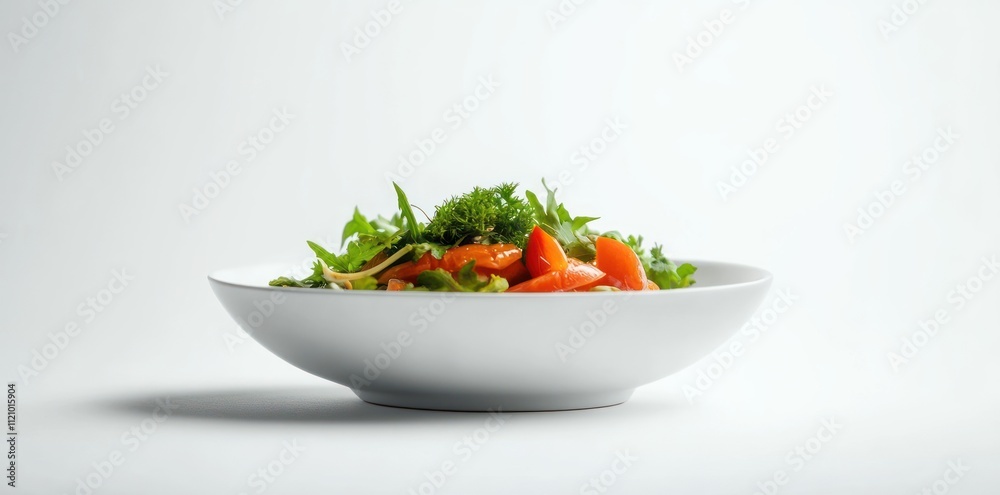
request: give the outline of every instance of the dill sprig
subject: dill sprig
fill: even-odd
[[[532,208],[526,201],[516,195],[517,184],[505,183],[491,188],[477,187],[464,195],[452,197],[436,208],[434,217],[423,232],[428,241],[446,245],[454,245],[474,243],[488,244],[501,243],[512,243],[524,249],[529,232],[534,224]]]

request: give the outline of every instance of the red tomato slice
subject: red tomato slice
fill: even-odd
[[[482,269],[501,270],[522,258],[522,250],[513,244],[494,244],[490,245],[474,244],[469,244],[452,248],[446,251],[438,267],[450,272],[456,272],[471,260],[476,260],[475,268]]]
[[[595,266],[607,274],[606,278],[599,285],[607,285],[615,287],[621,290],[648,290],[648,280],[641,261],[636,253],[627,245],[617,240],[607,237],[599,237],[596,241],[596,248],[597,252]]]
[[[571,291],[579,287],[592,283],[605,277],[605,273],[592,265],[587,264],[575,259],[569,259],[567,268],[559,271],[551,271],[540,276],[509,288],[507,292],[560,292]]]
[[[388,284],[391,279],[398,279],[403,281],[412,283],[416,281],[417,276],[424,271],[434,269],[438,264],[439,260],[435,259],[430,253],[426,253],[421,258],[414,262],[408,262],[391,267],[380,275],[378,281],[380,285]]]
[[[504,278],[508,281],[509,286],[513,286],[531,279],[531,276],[524,263],[518,262],[510,264],[507,268],[499,270],[475,270],[481,274],[487,276],[494,274]]]
[[[548,272],[565,270],[568,266],[567,257],[559,242],[540,227],[536,225],[530,235],[525,252],[525,264],[532,277],[538,277]]]
[[[440,268],[453,273],[458,271],[470,261],[476,260],[476,271],[480,273],[491,270],[499,271],[504,269],[521,259],[522,251],[514,244],[496,244],[490,245],[470,244],[452,248],[446,251],[441,260],[435,258],[430,252],[426,253],[417,261],[404,263],[394,266],[383,272],[377,282],[384,285],[393,278],[402,280],[406,282],[415,283],[419,274],[426,270],[432,270]]]

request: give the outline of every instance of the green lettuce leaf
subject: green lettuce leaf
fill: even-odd
[[[473,260],[464,265],[457,274],[457,279],[448,272],[442,269],[424,271],[418,276],[416,285],[432,291],[457,292],[505,292],[509,287],[507,280],[496,275],[492,275],[486,280],[481,280],[474,270],[475,261]]]

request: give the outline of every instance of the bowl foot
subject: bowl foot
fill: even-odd
[[[504,394],[482,395],[429,393],[425,394],[414,394],[361,390],[354,390],[355,394],[366,402],[378,405],[416,409],[471,412],[488,412],[493,411],[516,412],[556,411],[586,409],[612,406],[624,403],[633,395],[634,389],[618,391],[598,393],[560,394]]]

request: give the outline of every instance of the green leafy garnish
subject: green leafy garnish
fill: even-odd
[[[342,236],[342,242],[341,247],[346,244],[347,240],[355,235],[374,235],[376,232],[375,228],[371,224],[360,212],[356,206],[352,219],[345,225]]]
[[[345,226],[342,236],[342,247],[348,240],[355,238],[362,242],[369,242],[376,241],[384,244],[391,245],[403,240],[403,235],[407,233],[404,229],[402,217],[398,213],[389,218],[379,216],[370,222],[356,207],[352,218]]]
[[[311,241],[306,242],[319,259],[323,260],[329,267],[335,271],[343,273],[349,273],[357,271],[367,262],[379,253],[392,245],[385,243],[373,238],[367,238],[365,239],[356,241],[349,243],[344,253],[338,256],[330,253],[321,246]]]
[[[410,235],[414,242],[419,242],[423,240],[422,233],[422,224],[417,221],[408,199],[406,195],[397,183],[393,183],[397,196],[399,209],[406,222],[406,227],[409,231]]]
[[[342,255],[334,255],[315,242],[306,241],[318,259],[326,263],[332,270],[342,273],[351,273],[359,270],[380,253],[390,254],[412,241],[412,232],[405,229],[403,215],[398,213],[389,218],[379,216],[372,220],[365,217],[356,207],[351,219],[345,226],[342,235],[342,245],[347,244]],[[280,277],[269,282],[271,286],[326,288],[330,285],[323,276],[322,265],[317,261],[313,267],[313,273],[306,279],[296,280],[289,277]],[[405,201],[405,194],[397,187],[402,201]],[[419,231],[419,226],[414,218],[414,224]]]
[[[318,278],[316,272],[311,276],[301,280],[297,280],[289,277],[280,277],[269,282],[269,286],[308,288],[327,288],[327,283],[322,277],[322,272],[320,268]],[[314,264],[318,267],[319,263]]]
[[[352,282],[352,290],[376,290],[378,286],[377,278],[369,276],[356,280]]]
[[[597,236],[597,232],[589,228],[588,224],[600,217],[572,217],[568,212],[563,204],[556,201],[555,196],[556,189],[549,189],[544,180],[542,182],[547,194],[544,207],[536,195],[530,191],[526,191],[525,195],[533,211],[534,221],[548,233],[553,236],[560,242],[568,257],[576,258],[586,262],[592,261],[596,255],[596,248],[594,242]]]
[[[673,289],[687,287],[695,283],[693,275],[698,268],[688,263],[678,266],[666,258],[662,251],[662,246],[654,245],[647,254],[642,245],[643,241],[643,236],[623,238],[616,233],[608,233],[630,246],[640,258],[648,279],[654,282],[662,289]]]
[[[372,258],[389,246],[373,238],[369,238],[364,241],[359,240],[349,243],[345,252],[339,256],[331,253],[321,246],[311,241],[306,241],[317,257],[317,261],[313,265],[313,273],[305,279],[297,280],[287,277],[280,277],[269,282],[270,286],[302,287],[315,288],[328,288],[329,284],[323,276],[323,271],[320,259],[332,269],[342,273],[349,273],[357,271]]]
[[[425,287],[431,291],[466,292],[505,292],[509,287],[507,280],[496,275],[492,275],[486,280],[480,280],[479,275],[474,272],[475,261],[473,260],[464,265],[457,274],[457,279],[448,272],[442,269],[424,271],[417,277],[417,286]]]
[[[420,259],[425,253],[430,252],[435,258],[440,259],[444,256],[444,254],[451,246],[444,245],[430,242],[425,242],[418,244],[414,244],[414,249],[412,257],[413,261]]]
[[[517,184],[506,183],[490,188],[481,188],[477,187],[470,192],[460,196],[452,197],[436,208],[434,217],[423,232],[428,240],[444,245],[455,245],[471,243],[491,244],[496,243],[512,243],[523,249],[533,224],[532,207],[516,195]]]

